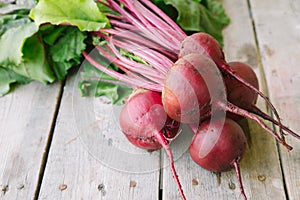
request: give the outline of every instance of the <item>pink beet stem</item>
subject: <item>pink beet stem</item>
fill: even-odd
[[[156,69],[165,77],[169,69],[174,63],[167,57],[162,54],[161,54],[154,50],[150,49],[144,49],[147,47],[139,47],[139,45],[129,41],[123,41],[125,42],[119,41],[114,41],[113,43],[121,48],[126,48],[126,46],[131,46],[130,53],[131,51],[134,55],[138,56],[145,61],[149,63],[151,63],[151,65],[147,67],[152,67]]]
[[[158,17],[159,16],[171,26],[175,31],[176,32],[181,36],[181,40],[183,40],[187,36],[181,28],[168,16],[156,6],[148,0],[141,0],[143,3],[155,13],[156,13]]]
[[[138,80],[138,79],[131,77],[128,76],[124,74],[122,74],[114,70],[108,68],[102,65],[95,60],[84,51],[83,54],[85,58],[88,61],[94,66],[101,71],[113,77],[130,85],[134,87],[140,87],[155,91],[160,91],[162,90],[162,86],[148,82]]]
[[[175,181],[179,191],[180,195],[182,199],[182,200],[186,200],[186,198],[183,192],[181,184],[178,177],[177,173],[175,169],[173,155],[171,150],[165,138],[161,132],[159,132],[156,134],[156,138],[158,141],[162,146],[165,150],[168,156],[169,160],[170,167],[173,175],[173,177]]]
[[[156,28],[150,25],[150,24],[144,17],[136,8],[133,4],[137,3],[136,2],[136,1],[131,2],[126,0],[120,0],[120,2],[124,4],[126,8],[130,11],[126,11],[126,10],[122,8],[115,2],[111,0],[107,0],[111,8],[120,13],[128,22],[133,24],[138,30],[142,31],[146,37],[152,39],[150,40],[156,41],[167,48],[171,51],[172,51],[176,50],[177,46],[170,42],[161,35],[159,33]]]
[[[256,116],[251,114],[247,111],[234,105],[229,102],[217,102],[218,106],[226,111],[242,116],[253,120],[257,122],[260,126],[273,136],[278,142],[285,146],[288,150],[292,150],[293,148],[280,138],[278,134],[271,129],[261,120]]]
[[[278,126],[280,126],[279,122],[277,121],[273,118],[268,115],[258,108],[257,106],[253,105],[249,111],[263,118],[264,119],[269,121]],[[281,128],[289,133],[289,134],[298,139],[300,139],[300,135],[299,135],[291,130],[287,127],[281,124]],[[283,139],[283,137],[285,136],[281,135],[282,139]]]
[[[156,30],[161,30],[165,33],[163,35],[169,40],[172,42],[172,41],[179,46],[180,46],[182,41],[182,37],[168,24],[162,20],[156,15],[154,14],[143,6],[140,2],[137,1],[136,4],[137,8],[141,11],[150,23],[158,29]]]
[[[112,0],[107,0],[108,4],[109,2],[110,7],[114,9],[122,15],[129,22],[133,24],[136,28],[144,33],[150,38],[155,40],[154,36],[150,31],[149,33],[149,29],[144,26],[139,20],[135,18],[136,17],[130,14],[122,8],[117,3]]]
[[[233,164],[235,168],[236,173],[239,184],[240,190],[242,195],[244,199],[245,200],[247,200],[247,197],[244,191],[244,188],[242,182],[241,174],[239,166],[239,162],[237,161],[240,159],[236,159],[236,160]]]
[[[161,20],[160,21],[155,18],[151,17],[152,16],[148,12],[144,11],[148,9],[141,9],[144,8],[142,4],[141,4],[137,1],[136,0],[131,2],[130,0],[119,0],[120,2],[121,3],[122,3],[133,13],[140,22],[140,23],[144,25],[144,26],[150,34],[158,38],[154,40],[156,41],[158,40],[164,42],[163,44],[170,48],[171,51],[176,51],[180,45],[180,42],[178,46],[174,45],[174,42],[171,41],[167,38],[173,38],[171,37],[166,37],[166,34],[165,29],[171,29],[167,26],[165,26],[158,28],[157,29],[157,25]],[[154,20],[154,22],[153,24],[148,21],[146,17],[148,17],[147,16]],[[160,33],[162,32],[163,34]]]
[[[126,23],[124,23],[124,22],[120,20],[119,22],[119,20],[109,19],[110,23],[115,27],[122,28],[128,30],[134,30],[135,27],[133,25]],[[115,29],[110,29],[113,30]],[[103,28],[102,30],[104,30]]]
[[[174,60],[177,60],[177,54],[174,52],[169,50],[162,46],[158,43],[153,41],[149,38],[142,36],[143,33],[139,32],[139,30],[132,29],[130,30],[126,30],[118,28],[113,28],[115,29],[103,29],[100,31],[108,33],[115,36],[114,38],[118,38],[119,41],[121,41],[121,37],[122,38],[126,39],[122,42],[127,42],[128,44],[129,40],[132,44],[131,45],[135,44],[140,46],[141,49],[145,49],[147,48],[154,49],[159,52],[162,54],[160,55],[165,55]],[[131,46],[129,45],[122,48],[127,49],[131,48]],[[97,34],[100,36],[101,34],[102,33]]]
[[[160,84],[162,83],[164,79],[163,78],[161,75],[159,75],[158,71],[148,66],[146,66],[140,63],[138,63],[128,59],[121,55],[117,51],[113,46],[111,42],[110,47],[111,47],[110,50],[118,57],[115,57],[110,54],[100,47],[98,46],[96,47],[102,55],[108,59],[113,63],[120,67],[122,66],[122,69],[126,68],[127,70],[135,73],[139,73],[151,80],[152,82]]]
[[[219,65],[223,70],[234,78],[241,83],[247,87],[254,91],[260,96],[264,99],[269,106],[273,112],[279,123],[279,129],[280,133],[282,136],[284,135],[282,129],[282,125],[281,120],[277,111],[275,107],[274,106],[264,94],[255,87],[249,83],[239,76],[234,73],[235,72],[231,70],[229,65],[224,62],[226,61],[220,61],[220,63],[218,63],[218,67]]]

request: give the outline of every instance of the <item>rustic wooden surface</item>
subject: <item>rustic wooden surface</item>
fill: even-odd
[[[79,77],[75,74],[66,81],[63,88],[61,82],[50,86],[33,83],[18,88],[12,93],[0,99],[0,199],[104,199],[171,200],[179,198],[164,151],[148,152],[132,147],[120,133],[117,116],[120,108],[102,104],[99,99],[81,98],[75,87]],[[268,95],[278,110],[285,124],[300,134],[300,89],[300,67],[297,62],[300,55],[300,2],[291,0],[247,0],[235,1],[223,0],[226,11],[232,22],[224,31],[224,50],[228,61],[242,61],[251,65],[260,78],[261,90]],[[247,134],[248,142],[245,156],[241,163],[242,177],[246,194],[249,199],[296,200],[300,199],[300,141],[287,135],[287,141],[295,148],[290,152],[275,143],[273,138],[252,121],[241,121]],[[187,199],[225,199],[242,199],[234,171],[217,175],[203,170],[192,161],[186,152],[188,141],[191,136],[185,126],[186,137],[179,137],[177,144],[172,145],[176,159],[175,166],[183,186]],[[259,100],[258,107],[265,109],[264,101]]]

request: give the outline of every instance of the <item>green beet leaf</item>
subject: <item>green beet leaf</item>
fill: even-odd
[[[197,0],[164,0],[165,4],[172,6],[176,9],[178,13],[176,21],[181,27],[183,30],[193,32],[205,32],[211,35],[219,41],[222,46],[223,43],[222,30],[225,26],[229,24],[230,20],[226,14],[224,9],[221,3],[214,0],[201,1]],[[155,0],[158,1],[161,5],[161,1]]]
[[[40,0],[35,8],[32,9],[29,16],[34,20],[37,25],[40,25],[46,23],[50,23],[56,25],[69,25],[76,26],[82,31],[96,31],[102,28],[109,26],[109,21],[105,15],[99,11],[96,3],[92,0]]]
[[[14,14],[2,15],[0,13],[0,36],[4,34],[8,29],[16,27],[14,28],[16,28],[20,26],[23,26],[23,24],[30,23],[30,19],[25,15],[18,14]]]
[[[86,49],[86,45],[84,42],[87,36],[84,32],[80,32],[76,27],[69,27],[63,31],[61,34],[59,38],[50,48],[50,54],[53,60],[52,67],[55,73],[56,77],[60,80],[64,78],[67,74],[69,69],[76,65],[80,64],[82,56],[82,51]],[[60,29],[60,27],[57,28]]]
[[[9,69],[0,67],[0,96],[3,96],[11,91],[12,85],[13,84],[18,83],[22,84],[26,84],[30,82],[31,81],[30,79],[20,75]]]
[[[23,54],[22,61],[20,64],[16,65],[12,64],[7,66],[6,67],[21,75],[40,82],[45,83],[45,84],[54,82],[55,78],[47,60],[44,46],[40,38],[37,34],[36,34],[31,37],[27,39],[24,45],[22,50]]]
[[[111,100],[112,104],[118,104],[116,105],[124,104],[125,100],[132,92],[132,88],[130,88],[126,86],[117,84],[105,82],[106,81],[116,81],[117,83],[117,80],[97,69],[86,61],[81,65],[80,80],[78,86],[82,96],[96,96],[94,97],[105,96],[107,97]],[[101,64],[105,65],[105,62],[99,58],[98,57],[98,62],[103,63]],[[106,65],[109,67],[115,68],[115,66],[110,66]]]
[[[2,35],[0,39],[0,65],[5,67],[11,65],[17,65],[21,64],[23,55],[22,49],[27,38],[28,38],[34,34],[38,31],[38,27],[32,22],[27,22],[29,23],[20,24],[19,26],[10,28],[5,31]]]

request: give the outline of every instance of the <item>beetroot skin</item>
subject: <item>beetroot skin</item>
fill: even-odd
[[[199,54],[188,54],[178,60],[170,69],[167,75],[162,92],[162,100],[165,111],[171,118],[184,123],[197,123],[200,121],[200,117],[208,112],[211,108],[211,98],[226,92],[221,74],[213,61],[206,56]],[[221,97],[216,99],[222,99]]]
[[[136,146],[144,149],[153,150],[159,149],[162,147],[164,148],[168,156],[171,170],[179,192],[182,200],[186,199],[180,182],[175,169],[172,151],[169,146],[170,141],[177,135],[179,128],[179,123],[176,122],[168,117],[162,105],[161,95],[160,93],[148,90],[137,90],[129,99],[126,103],[122,110],[120,114],[120,123],[121,129],[131,143]]]
[[[255,105],[258,97],[258,94],[235,79],[231,77],[227,76],[224,77],[224,82],[226,86],[227,92],[227,99],[232,103],[240,107],[241,108],[248,109],[252,107],[252,105]],[[255,73],[252,68],[248,65],[244,63],[240,62],[230,62],[229,65],[233,71],[246,81],[252,85],[259,90],[259,86],[258,79]]]
[[[213,121],[207,121],[202,124],[193,139],[191,144],[189,148],[189,152],[193,160],[201,167],[210,171],[217,172],[221,172],[228,171],[234,168],[234,163],[239,161],[242,157],[244,153],[246,145],[246,138],[242,129],[237,123],[227,117],[223,126],[222,125],[222,120],[218,119],[213,119]]]
[[[178,123],[175,122],[169,118],[163,108],[162,103],[161,97],[160,93],[155,92],[147,90],[143,90],[145,91],[140,91],[133,94],[123,108],[120,115],[120,125],[122,131],[130,142],[136,146],[145,149],[154,150],[158,149],[162,147],[161,143],[157,141],[157,133],[160,132],[164,135],[165,138],[172,138],[177,134],[179,127]]]

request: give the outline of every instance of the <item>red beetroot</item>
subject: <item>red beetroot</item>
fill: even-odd
[[[258,96],[258,94],[254,91],[244,85],[232,77],[228,76],[224,76],[224,81],[227,91],[227,97],[228,101],[229,101],[240,107],[245,109],[249,109],[254,105],[256,104]],[[259,90],[259,86],[258,79],[255,73],[252,68],[248,65],[242,62],[230,62],[228,64],[234,72],[246,81],[252,85]]]
[[[164,108],[169,116],[177,121],[185,123],[196,123],[200,121],[201,117],[211,110],[211,99],[226,100],[226,92],[221,73],[219,71],[213,61],[206,56],[199,54],[190,54],[183,57],[176,62],[170,69],[167,75],[162,92],[162,100]]]
[[[218,119],[214,118],[214,119],[210,121],[206,121],[199,127],[198,131],[193,138],[189,148],[189,152],[191,157],[198,165],[207,170],[215,172],[222,172],[229,171],[234,168],[235,168],[237,176],[239,180],[242,195],[246,198],[243,187],[240,174],[239,163],[243,156],[246,146],[246,138],[242,129],[237,123],[232,120],[228,118],[224,119]]]
[[[157,139],[157,132],[160,132],[167,140],[167,137],[173,137],[177,134],[179,126],[175,124],[175,127],[173,124],[175,123],[167,115],[162,107],[161,96],[159,93],[145,90],[137,90],[132,95],[127,102],[121,112],[120,119],[120,124],[122,131],[131,143],[138,147],[145,149],[152,150],[160,149],[162,146],[161,141]]]
[[[270,107],[274,114],[277,120],[266,114],[259,114],[260,110],[251,111],[271,121],[278,126],[282,136],[282,129],[285,130],[296,138],[300,139],[300,135],[298,135],[283,125],[275,108],[266,96],[254,86],[235,73],[226,62],[222,48],[216,40],[208,34],[204,33],[198,33],[188,36],[181,30],[181,28],[151,2],[147,0],[130,1],[130,0],[109,0],[100,2],[114,11],[115,14],[110,13],[108,16],[113,27],[106,29],[102,29],[93,33],[97,36],[99,36],[107,42],[104,46],[97,46],[99,53],[117,66],[125,73],[117,72],[98,62],[85,52],[83,54],[89,62],[102,71],[117,79],[114,83],[118,83],[127,84],[135,88],[140,87],[161,93],[165,79],[170,67],[177,59],[191,53],[198,53],[210,57],[224,74],[232,77],[262,97]],[[128,58],[122,54],[121,50],[127,51],[138,57],[145,62],[141,63],[133,59]],[[111,80],[101,80],[103,81],[111,82]],[[203,105],[207,110],[207,105]],[[203,112],[202,107],[199,112]],[[198,112],[197,110],[192,112]]]
[[[209,57],[199,54],[189,54],[179,59],[173,66],[172,66],[167,75],[166,81],[165,81],[162,93],[162,100],[165,111],[170,117],[181,122],[188,123],[199,123],[202,113],[205,117],[207,114],[212,115],[219,111],[230,112],[254,120],[263,128],[271,134],[282,144],[290,150],[292,149],[278,134],[271,129],[261,120],[257,116],[250,114],[247,110],[240,108],[233,104],[227,101],[224,95],[225,91],[224,86],[219,86],[222,84],[224,85],[222,76],[221,75],[213,61]]]
[[[199,53],[208,56],[215,62],[218,67],[223,73],[232,77],[245,86],[252,90],[263,98],[270,107],[276,117],[277,118],[280,130],[281,131],[282,126],[281,121],[279,115],[277,111],[273,105],[266,96],[253,85],[245,80],[240,76],[234,72],[228,64],[225,59],[223,51],[217,40],[207,33],[199,32],[187,37],[183,40],[181,44],[181,48],[179,54],[178,54],[180,58],[191,53]]]
[[[233,163],[241,159],[245,150],[246,144],[246,138],[241,127],[237,123],[230,119],[226,118],[223,125],[223,121],[219,119],[215,119],[212,121],[208,120],[202,123],[198,131],[193,138],[192,142],[189,148],[189,151],[192,158],[196,163],[205,169],[215,172],[223,172],[231,170],[234,166]]]
[[[249,111],[249,109],[251,110],[254,108],[257,101],[258,95],[257,93],[244,85],[240,82],[233,78],[233,77],[224,75],[224,82],[226,87],[227,93],[227,100],[232,103],[241,108],[245,109]],[[248,65],[242,62],[230,62],[228,64],[234,72],[246,81],[255,87],[255,88],[259,89],[259,84],[258,79],[255,73],[252,68]],[[229,117],[230,117],[235,120],[237,120],[241,118],[240,116],[234,115],[229,113]]]
[[[273,118],[261,110],[255,105],[257,101],[258,95],[257,93],[244,85],[240,82],[233,78],[229,76],[224,76],[224,81],[227,91],[227,97],[228,101],[239,107],[244,109],[261,117],[269,121],[270,121],[276,125],[281,126],[281,129],[286,131],[293,136],[300,139],[299,135],[298,135],[287,127],[281,124]],[[255,73],[252,68],[248,65],[242,62],[230,62],[229,65],[234,72],[246,81],[252,85],[256,88],[259,89],[258,79]],[[227,115],[235,120],[242,118],[242,117],[231,113]],[[284,134],[281,130],[281,137],[284,138]]]
[[[175,172],[173,157],[171,149],[169,147],[169,143],[171,139],[175,137],[178,132],[179,127],[177,122],[175,122],[168,117],[163,108],[160,93],[152,91],[146,90],[137,90],[128,100],[122,109],[120,115],[120,126],[122,131],[131,143],[136,146],[144,149],[153,150],[159,149],[163,147],[169,157],[170,167],[179,190],[182,199],[185,199],[176,171]]]

